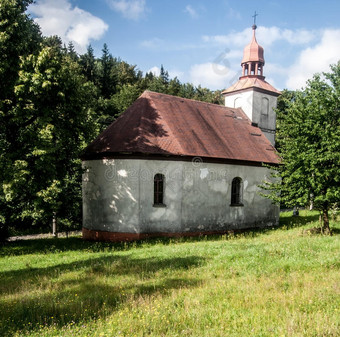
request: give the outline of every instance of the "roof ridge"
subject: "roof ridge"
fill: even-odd
[[[196,103],[200,103],[210,105],[217,106],[223,108],[227,108],[223,105],[222,105],[214,103],[197,100],[198,99],[187,98],[179,96],[172,95],[163,93],[159,93],[154,91],[149,90],[145,90],[142,95],[145,93],[149,93],[159,95],[161,95],[173,98],[187,100],[187,101],[191,101]]]

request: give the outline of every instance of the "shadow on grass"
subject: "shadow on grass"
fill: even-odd
[[[135,259],[128,255],[118,255],[108,256],[57,265],[44,268],[27,268],[23,270],[8,271],[0,274],[1,278],[0,291],[2,295],[0,302],[0,336],[9,336],[15,333],[24,333],[28,331],[33,331],[39,327],[55,325],[61,327],[66,325],[104,317],[113,313],[121,305],[135,298],[149,296],[156,293],[166,294],[175,289],[199,286],[201,280],[189,276],[185,278],[178,278],[174,276],[175,271],[191,269],[198,267],[205,263],[206,259],[196,256],[168,258],[151,258]]]
[[[340,233],[340,228],[331,227],[331,231],[332,235],[339,235]]]
[[[284,215],[286,216],[281,216],[278,228],[284,227],[291,228],[303,226],[309,223],[313,222],[318,223],[319,219],[319,214],[315,212],[304,214],[302,214],[298,216],[293,216],[291,211]]]
[[[142,248],[150,245],[152,246],[157,244],[168,245],[173,243],[192,242],[215,239],[222,236],[220,235],[201,235],[203,236],[189,237],[178,237],[174,238],[168,237],[151,238],[127,242],[97,242],[84,240],[80,237],[64,238],[46,238],[30,240],[25,240],[6,242],[0,245],[0,257],[9,256],[13,256],[35,254],[47,254],[74,251],[94,253],[99,252],[112,252],[127,251],[136,248]]]
[[[204,240],[209,241],[219,240],[240,235],[242,236],[255,237],[263,234],[267,234],[276,229],[289,229],[303,226],[311,222],[315,222],[314,226],[318,226],[319,214],[316,212],[301,211],[299,216],[293,216],[291,212],[287,212],[281,213],[279,225],[274,227],[258,228],[252,228],[232,231],[228,234],[218,234],[214,235],[190,237],[172,238],[163,237],[161,238],[153,238],[132,242],[113,243],[107,242],[97,242],[85,241],[80,238],[75,237],[71,238],[47,239],[42,239],[11,242],[7,242],[0,247],[0,256],[7,256],[31,254],[39,253],[40,254],[46,254],[70,251],[89,252],[116,251],[123,251],[148,245],[162,244],[167,245],[174,243],[197,242]],[[332,228],[333,234],[339,234],[339,228]]]
[[[47,238],[31,240],[24,240],[8,242],[3,243],[0,247],[0,256],[8,256],[32,254],[46,254],[64,252],[70,251],[89,252],[98,252],[108,250],[124,250],[129,246],[125,243],[119,243],[115,244],[100,242],[93,242],[85,241],[78,237],[73,237],[71,238]]]
[[[279,222],[278,226],[262,228],[247,229],[243,231],[241,231],[244,236],[256,237],[257,236],[266,234],[270,234],[272,231],[285,229],[288,230],[295,228],[303,227],[304,226],[309,225],[313,227],[319,227],[319,213],[315,211],[309,212],[311,211],[306,211],[302,210],[298,216],[293,216],[293,212],[287,212],[281,213]],[[337,225],[332,227],[332,221],[330,225],[333,236],[340,233],[340,229]]]

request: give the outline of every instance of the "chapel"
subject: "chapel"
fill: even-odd
[[[254,24],[251,42],[245,47],[241,64],[242,74],[237,82],[222,92],[225,98],[225,106],[218,105],[152,92],[146,91],[116,120],[86,148],[82,156],[84,171],[83,178],[83,238],[91,240],[121,241],[163,236],[190,236],[223,233],[233,230],[278,225],[279,207],[261,195],[259,185],[270,178],[270,171],[264,164],[279,165],[279,160],[275,148],[276,102],[280,92],[264,80],[264,50],[256,41],[256,28]]]

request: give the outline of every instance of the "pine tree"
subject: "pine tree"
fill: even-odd
[[[96,60],[94,55],[94,51],[91,45],[89,45],[86,53],[80,56],[80,64],[82,67],[82,71],[85,76],[86,76],[87,80],[92,82],[94,83],[98,83],[96,67]]]
[[[169,76],[168,71],[165,70],[163,66],[164,65],[161,65],[160,74],[160,78],[164,86],[167,86],[169,83]]]
[[[67,49],[67,53],[73,61],[78,61],[78,55],[75,49],[74,45],[72,41],[71,40],[68,44]]]
[[[112,56],[109,52],[107,44],[105,43],[102,50],[102,56],[100,60],[101,65],[100,80],[100,87],[103,98],[108,99],[112,96],[110,95],[115,94],[117,81],[115,71],[114,73],[114,68],[115,62]]]

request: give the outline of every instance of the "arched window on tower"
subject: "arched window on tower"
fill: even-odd
[[[235,97],[234,104],[234,108],[237,108],[242,106],[242,99],[241,97],[237,97],[236,99]]]
[[[268,128],[268,124],[269,106],[269,102],[268,98],[264,97],[262,98],[261,107],[260,125],[260,126],[264,128]]]
[[[263,115],[267,115],[268,117],[269,111],[269,102],[268,98],[264,97],[262,99],[261,112]]]
[[[243,206],[242,186],[243,186],[242,179],[238,177],[236,177],[232,180],[231,197],[231,206]]]
[[[157,173],[154,177],[154,206],[165,206],[164,203],[164,193],[165,181],[165,177],[163,174]]]

